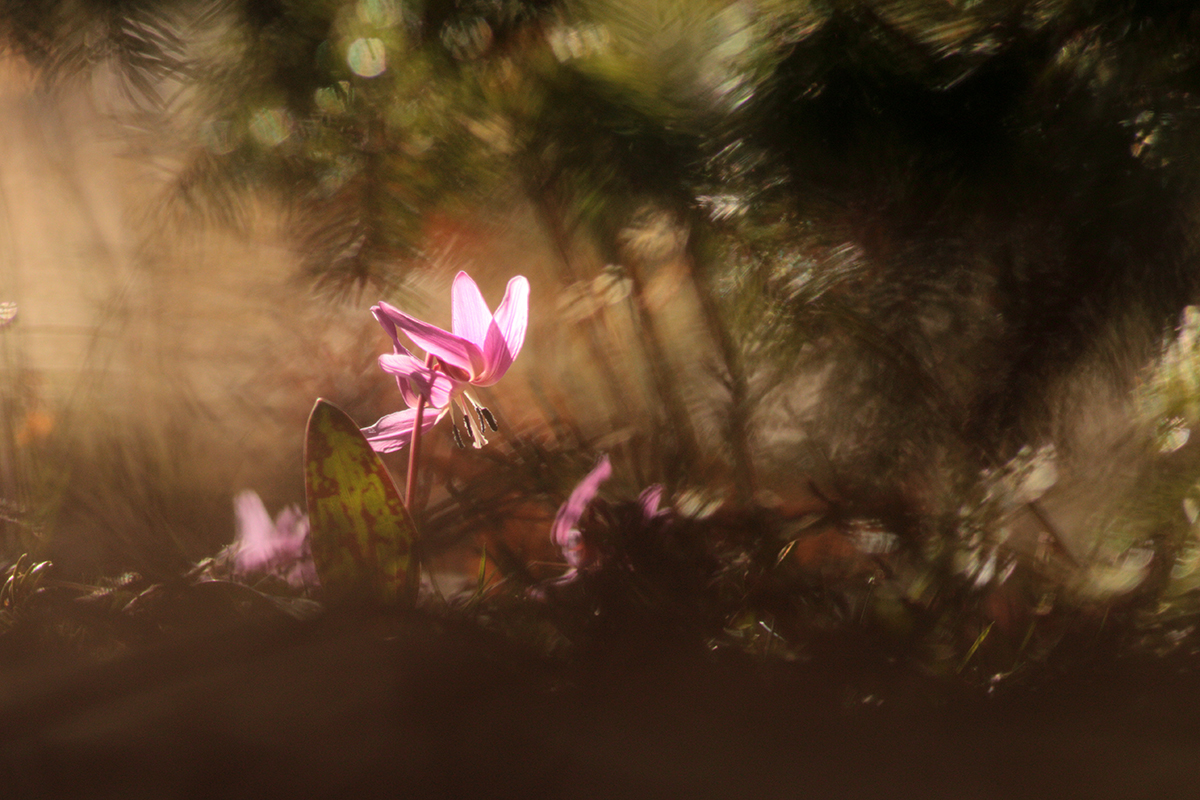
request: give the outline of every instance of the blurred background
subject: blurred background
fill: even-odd
[[[375,359],[391,346],[367,309],[381,299],[447,327],[452,276],[468,270],[494,308],[509,277],[523,273],[533,285],[528,340],[512,372],[482,398],[502,425],[487,449],[457,450],[444,429],[429,438],[424,524],[446,570],[470,571],[484,539],[536,559],[561,560],[545,539],[555,509],[601,451],[614,458],[613,496],[631,498],[653,481],[686,513],[755,508],[798,520],[835,507],[868,548],[937,543],[968,580],[991,582],[1015,554],[1054,552],[1078,590],[1109,598],[1151,581],[1191,581],[1200,553],[1193,544],[1200,493],[1195,315],[1200,114],[1200,19],[1187,5],[1126,0],[829,0],[9,0],[0,3],[0,295],[18,314],[0,333],[0,528],[5,558],[31,549],[83,577],[131,569],[164,576],[216,551],[233,537],[232,495],[254,488],[272,510],[302,500],[303,424],[316,397],[332,399],[364,426],[403,404]]]

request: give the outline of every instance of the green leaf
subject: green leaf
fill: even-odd
[[[326,599],[332,602],[376,602],[388,604],[415,599],[419,578],[415,526],[388,472],[352,419],[335,405],[319,398],[311,413],[307,428],[305,459],[305,481],[313,556]]]

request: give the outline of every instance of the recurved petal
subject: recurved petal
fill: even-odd
[[[409,408],[383,417],[371,426],[362,429],[363,434],[376,452],[384,453],[397,451],[408,445],[415,425],[416,408]],[[446,413],[446,409],[431,409],[426,410],[422,418],[422,433],[432,428],[441,417]]]
[[[455,278],[452,288],[452,332],[482,348],[492,319],[492,314],[474,280],[465,271],[460,271]]]
[[[421,395],[426,397],[427,405],[432,409],[439,409],[449,406],[455,393],[462,384],[454,380],[441,371],[425,371],[411,375],[409,381],[413,398],[410,402],[406,399],[409,405],[416,405],[416,396]]]
[[[417,393],[412,387],[410,380],[412,374],[422,371],[426,368],[411,355],[394,353],[379,356],[378,360],[381,370],[395,376],[402,397],[406,405],[415,406],[417,398]]]
[[[413,342],[445,363],[466,373],[473,377],[478,375],[483,371],[485,364],[483,353],[479,346],[468,340],[410,316],[382,302],[378,307],[383,315],[392,322],[398,330],[406,334]]]
[[[523,344],[528,323],[529,281],[523,276],[516,276],[509,281],[504,297],[488,329],[483,346],[485,369],[472,383],[483,386],[494,384],[504,375],[515,359]]]
[[[379,363],[382,370],[397,377],[397,382],[403,398],[408,406],[415,406],[419,395],[423,394],[431,407],[440,408],[447,405],[458,386],[457,382],[442,372],[430,369],[424,363],[408,353],[401,354],[384,354],[379,357]]]
[[[404,313],[386,303],[382,302],[377,305],[371,307],[371,313],[381,325],[392,340],[395,353],[408,353],[408,351],[399,340],[397,328],[395,323],[391,316],[393,314],[400,314]]]
[[[575,488],[566,502],[559,509],[552,527],[551,537],[555,544],[565,551],[569,548],[574,549],[577,544],[571,532],[575,529],[587,506],[596,495],[601,484],[611,476],[611,465],[607,455],[603,455],[592,470]]]

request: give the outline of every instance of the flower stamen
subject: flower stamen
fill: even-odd
[[[474,435],[471,421],[469,415],[464,412],[463,419],[465,430],[465,437],[474,447],[478,448],[481,446],[477,441]]]

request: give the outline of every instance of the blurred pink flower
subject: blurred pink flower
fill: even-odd
[[[235,574],[241,577],[257,574],[272,574],[284,579],[295,588],[316,587],[319,583],[309,544],[309,519],[294,506],[285,507],[273,521],[261,499],[254,491],[247,490],[238,494],[234,499],[236,534],[232,549]]]
[[[610,461],[607,455],[603,455],[592,470],[582,480],[573,491],[566,502],[559,508],[551,530],[552,541],[561,549],[571,569],[564,577],[570,576],[586,562],[586,547],[578,526],[579,521],[587,507],[598,492],[600,485],[610,477],[612,472]]]
[[[664,492],[664,487],[660,484],[653,484],[645,489],[639,496],[639,504],[644,520],[649,521],[667,515],[668,511],[658,509]]]
[[[418,397],[424,396],[428,405],[427,415],[422,417],[422,431],[430,428],[447,413],[456,401],[462,408],[469,438],[478,446],[483,441],[482,430],[478,442],[472,436],[467,400],[480,415],[480,429],[484,418],[479,404],[471,397],[468,387],[493,385],[506,373],[522,347],[528,323],[529,282],[524,276],[516,276],[509,281],[502,301],[494,314],[490,311],[476,283],[464,272],[459,271],[452,286],[452,331],[448,332],[415,318],[382,301],[370,310],[392,339],[395,352],[379,356],[380,367],[395,376],[403,399],[411,407],[416,406]],[[408,444],[415,422],[415,410],[411,408],[384,417],[363,431],[373,448],[380,452],[392,452]],[[406,348],[399,339],[401,331],[431,356],[429,365]]]
[[[602,484],[612,476],[611,463],[607,455],[602,455],[593,468],[580,482],[559,509],[551,528],[551,540],[561,551],[570,568],[562,575],[530,590],[535,599],[547,599],[547,588],[567,586],[577,580],[583,571],[598,565],[606,554],[593,543],[588,544],[579,528],[579,524],[589,506],[595,499]],[[643,491],[639,496],[636,509],[631,508],[631,504],[623,504],[616,508],[606,506],[600,513],[609,525],[627,526],[634,535],[647,533],[656,527],[656,521],[672,513],[659,508],[664,491],[662,485],[654,484]]]
[[[559,547],[571,568],[562,578],[570,579],[580,567],[588,566],[593,559],[578,527],[579,522],[587,508],[598,493],[601,484],[611,477],[612,469],[608,455],[602,455],[592,470],[580,481],[567,500],[558,510],[551,531],[552,541]],[[643,491],[637,500],[642,524],[664,516],[669,512],[658,509],[665,489],[660,484],[654,484]]]

